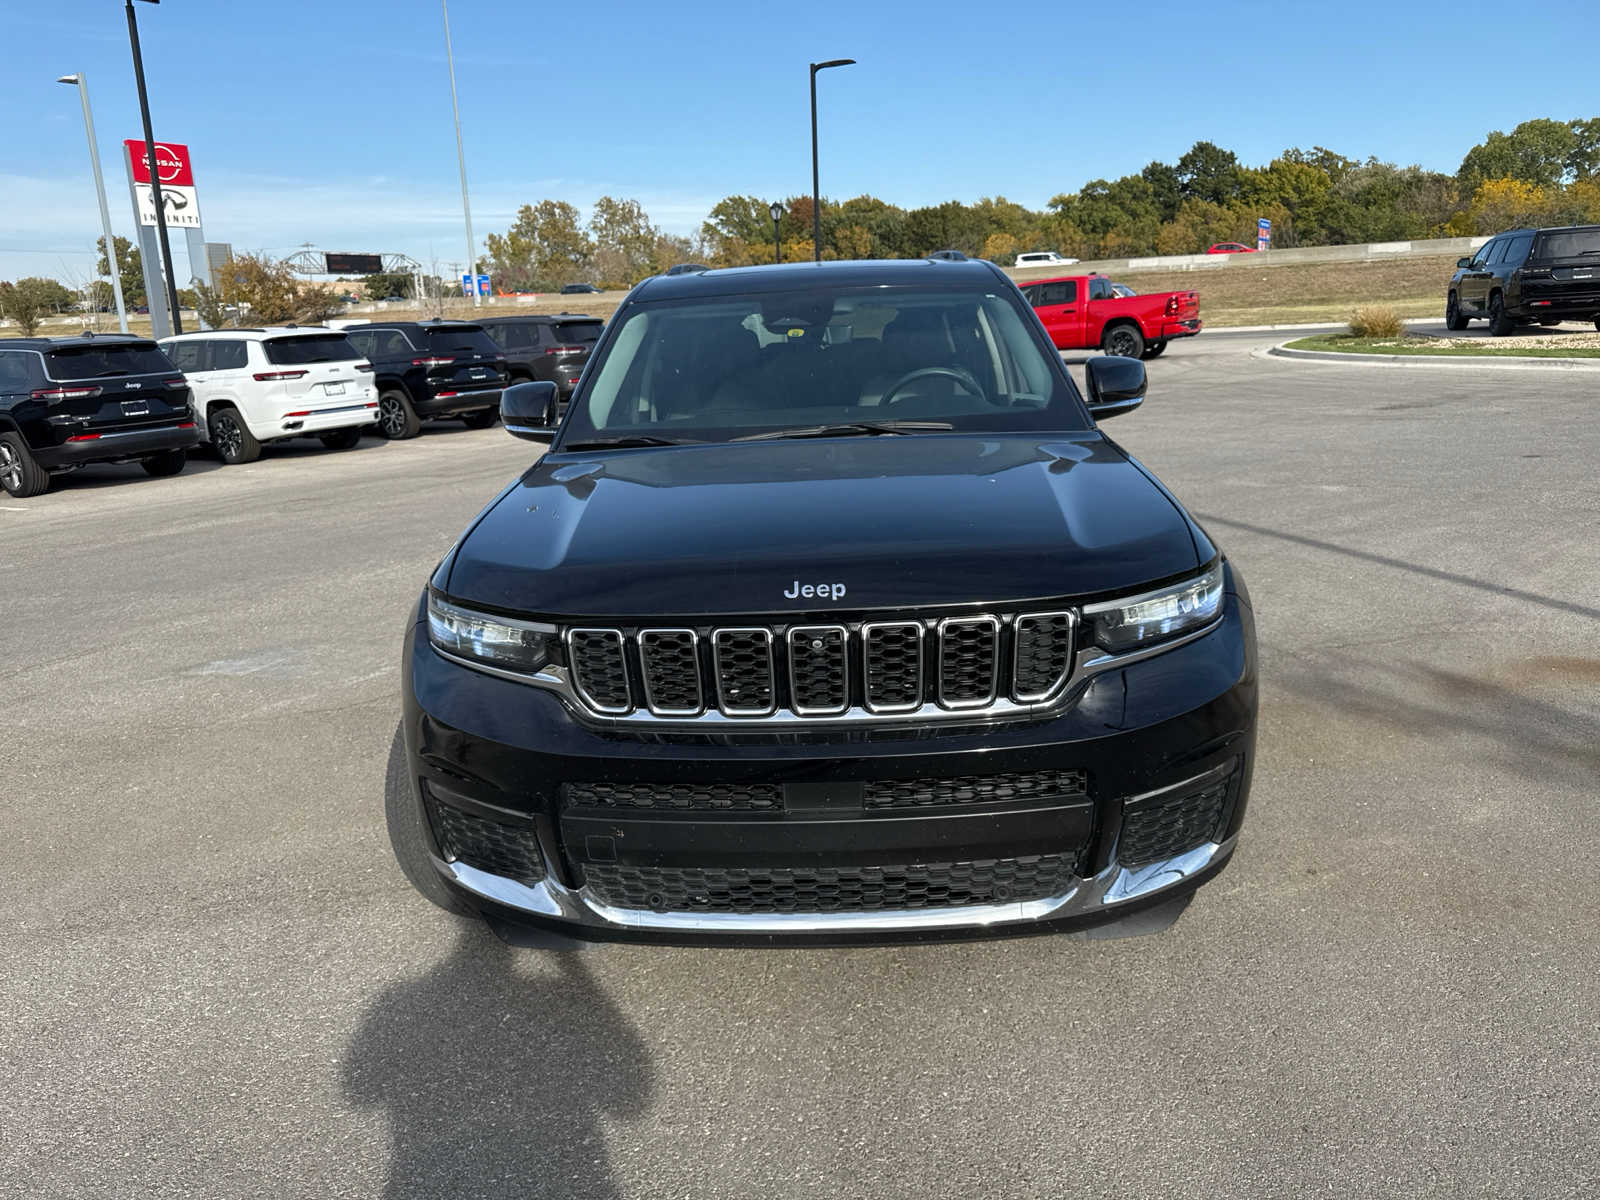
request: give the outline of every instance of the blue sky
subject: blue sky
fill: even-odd
[[[1477,91],[1494,65],[1539,64],[1595,31],[1593,0],[1555,0],[1510,11],[1498,3],[1245,3],[1214,0],[980,5],[933,0],[888,4],[549,4],[508,0],[451,0],[450,11],[476,235],[505,229],[520,204],[554,196],[586,208],[600,194],[636,197],[664,229],[687,234],[719,197],[736,192],[772,197],[809,191],[808,60],[856,57],[860,64],[821,77],[823,192],[841,198],[868,192],[907,207],[998,194],[1034,207],[1095,177],[1116,177],[1208,138],[1259,164],[1295,144],[1451,171],[1485,132],[1540,115],[1563,119],[1600,114],[1600,93],[1584,70],[1544,70],[1495,96]],[[438,0],[167,0],[138,5],[156,137],[190,144],[208,239],[283,254],[308,241],[323,249],[402,251],[445,269],[466,257]],[[0,0],[0,44],[7,48],[0,98],[7,133],[0,168],[0,277],[87,275],[98,225],[76,92],[52,80],[76,69],[88,74],[116,232],[133,234],[119,145],[140,130],[122,8],[117,0]]]

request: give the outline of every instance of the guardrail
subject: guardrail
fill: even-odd
[[[1008,275],[1020,282],[1065,274],[1117,274],[1156,270],[1202,270],[1227,268],[1230,264],[1254,268],[1306,264],[1470,254],[1490,239],[1486,236],[1476,236],[1313,247],[1299,247],[1238,254],[1199,254],[1138,257],[1085,261],[1070,267],[1005,268]]]

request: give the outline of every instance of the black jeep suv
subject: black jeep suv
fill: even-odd
[[[424,418],[459,417],[471,428],[487,428],[497,419],[500,391],[509,380],[504,356],[479,323],[441,320],[363,323],[343,330],[356,349],[372,363],[379,400],[378,431],[391,440],[416,437]]]
[[[1501,337],[1526,324],[1556,325],[1565,320],[1593,321],[1600,330],[1600,225],[1538,229],[1516,229],[1495,236],[1471,256],[1459,259],[1447,293],[1446,324],[1451,331],[1465,330],[1473,317],[1487,317],[1491,334]]]
[[[564,313],[550,315],[523,315],[485,318],[479,322],[505,355],[512,381],[546,381],[555,383],[563,400],[570,397],[585,365],[604,328],[604,322],[595,316]]]
[[[187,449],[198,444],[199,436],[190,408],[190,392],[184,376],[152,340],[122,335],[85,335],[71,337],[14,339],[0,342],[0,488],[13,497],[37,496],[49,488],[51,476],[90,463],[139,461],[151,476],[172,475],[184,470]]]
[[[990,262],[898,261],[764,267],[649,279],[633,290],[609,326],[559,429],[551,383],[510,386],[501,408],[509,432],[551,446],[483,511],[438,566],[414,609],[403,647],[402,722],[391,752],[385,808],[397,859],[418,890],[444,908],[601,938],[831,940],[966,936],[1105,921],[1158,905],[1166,916],[1233,854],[1249,794],[1258,701],[1251,604],[1237,570],[1159,481],[1095,425],[1141,403],[1143,363],[1110,355],[1088,361],[1086,402],[1018,289]]]

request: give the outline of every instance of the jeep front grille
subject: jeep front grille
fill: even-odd
[[[1032,705],[1061,695],[1073,671],[1078,623],[1074,611],[1014,614],[985,613],[940,619],[913,617],[820,625],[748,625],[568,629],[566,637],[572,696],[592,715],[635,722],[692,724],[771,721],[827,724],[833,721],[1028,716]]]

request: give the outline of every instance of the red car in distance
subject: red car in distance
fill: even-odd
[[[1211,245],[1207,250],[1206,254],[1229,254],[1251,252],[1256,252],[1256,247],[1237,242],[1224,242]]]

